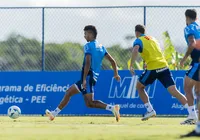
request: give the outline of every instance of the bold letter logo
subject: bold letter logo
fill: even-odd
[[[132,76],[134,77],[126,77],[122,80],[119,82],[118,82],[113,78],[111,82],[111,88],[110,86],[109,97],[107,98],[124,98],[128,99],[139,98],[138,92],[136,90],[136,86],[138,77],[136,76]],[[147,87],[146,90],[149,95],[149,98],[153,98],[154,96],[154,95],[156,88],[155,90],[157,82],[156,80],[152,85]]]
[[[113,78],[111,82],[111,85],[109,94],[109,98],[134,98],[136,95],[136,90],[137,76],[132,76],[134,77],[125,77],[122,81],[118,82]]]

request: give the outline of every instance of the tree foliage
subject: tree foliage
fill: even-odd
[[[179,64],[184,55],[185,54],[182,54],[178,52],[175,50],[175,46],[173,45],[168,32],[167,31],[163,33],[164,47],[164,54],[165,58],[167,61],[169,65],[169,67],[172,71],[173,70],[188,69],[191,59],[187,59],[187,60],[184,67],[182,69],[180,66],[180,64]]]
[[[0,67],[1,71],[40,71],[42,68],[42,44],[39,40],[27,38],[21,35],[16,34],[12,33],[5,41],[0,41]],[[56,43],[49,43],[45,44],[45,71],[59,71],[80,70],[82,67],[83,60],[84,54],[83,49],[83,45],[78,43],[66,42],[62,44]],[[163,32],[164,46],[164,54],[166,59],[169,64],[170,69],[175,70],[181,69],[179,66],[180,59],[183,57],[183,54],[179,54],[175,49],[169,36],[168,32]],[[117,44],[107,48],[107,51],[113,56],[117,63],[120,70],[124,70],[129,68],[132,48],[124,48]],[[139,57],[134,65],[134,69],[143,69],[143,60]],[[111,69],[111,64],[107,61],[103,59],[102,69]],[[182,69],[187,69],[189,64],[190,60],[187,60],[187,65]]]

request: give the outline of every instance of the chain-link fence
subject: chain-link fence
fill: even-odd
[[[159,41],[163,50],[166,48],[166,40],[171,41],[171,44],[176,50],[175,54],[181,57],[181,53],[184,53],[187,47],[184,38],[183,30],[185,26],[185,18],[184,13],[187,8],[195,8],[199,14],[200,12],[200,7],[142,7],[126,6],[124,7],[90,7],[58,8],[54,7],[38,8],[0,8],[0,18],[1,16],[0,28],[1,32],[0,37],[0,67],[1,71],[39,71],[43,70],[48,71],[57,71],[80,70],[82,66],[83,56],[83,46],[86,42],[84,38],[84,34],[83,29],[85,25],[91,24],[96,26],[98,31],[97,40],[105,46],[110,54],[115,58],[120,69],[128,69],[128,65],[131,54],[131,47],[134,40],[134,26],[137,24],[145,24],[147,28],[147,34],[151,35],[157,38]],[[140,58],[134,66],[138,69],[142,69],[142,62]],[[105,61],[103,64],[103,69],[110,69],[111,67],[109,63]],[[176,58],[174,61],[179,61]]]

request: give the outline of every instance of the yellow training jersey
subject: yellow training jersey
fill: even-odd
[[[150,36],[143,35],[141,36],[134,42],[134,46],[139,45],[140,47],[139,51],[141,55],[141,56],[146,63],[147,65],[147,70],[153,70],[161,68],[168,67],[168,65],[165,59],[163,54],[162,54],[158,41],[154,38]]]

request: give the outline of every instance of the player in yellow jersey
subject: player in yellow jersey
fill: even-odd
[[[151,104],[149,100],[149,98],[146,92],[145,87],[150,84],[151,84],[157,79],[162,83],[165,88],[170,92],[172,96],[176,97],[181,103],[183,105],[187,108],[188,107],[186,97],[178,91],[176,87],[171,73],[168,68],[168,65],[162,53],[158,42],[154,37],[145,35],[145,27],[142,25],[136,25],[135,28],[135,34],[137,38],[134,43],[133,46],[132,56],[131,60],[130,69],[131,73],[134,74],[133,64],[137,57],[139,51],[139,54],[140,52],[142,58],[146,63],[146,69],[140,77],[137,83],[136,87],[138,91],[139,95],[141,99],[145,105],[147,112],[142,119],[143,121],[155,116],[156,116],[156,113]]]

